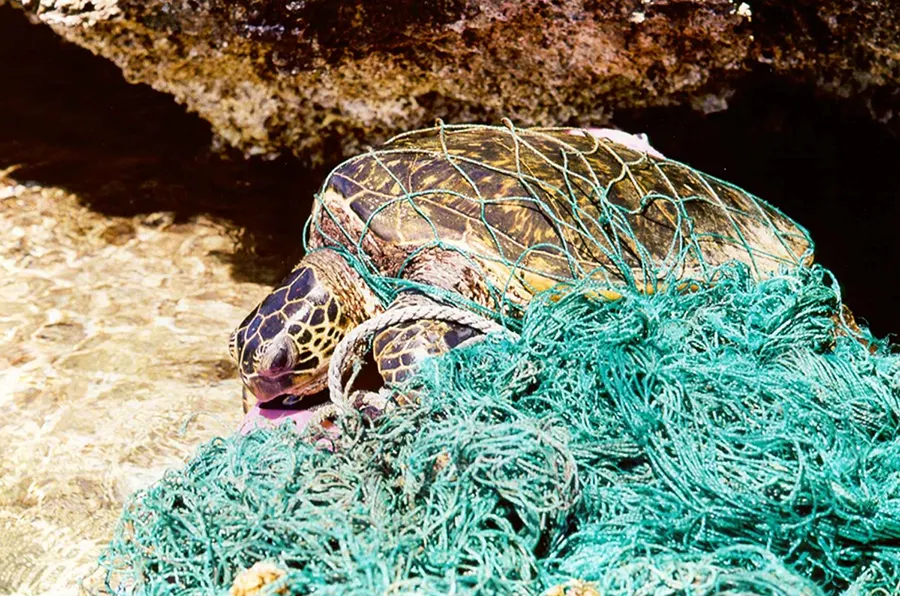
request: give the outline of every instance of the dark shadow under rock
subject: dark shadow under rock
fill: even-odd
[[[86,205],[104,214],[125,216],[143,213],[170,212],[178,222],[204,212],[233,222],[240,248],[233,266],[237,279],[274,284],[300,257],[300,232],[322,175],[289,158],[274,161],[248,160],[227,150],[214,151],[209,124],[187,112],[170,97],[143,85],[128,84],[116,66],[58,38],[47,28],[29,24],[22,13],[0,5],[0,61],[4,92],[0,96],[0,170],[15,166],[14,178],[20,181],[32,180],[74,191]]]

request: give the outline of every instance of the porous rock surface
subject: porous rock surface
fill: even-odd
[[[877,119],[893,121],[900,67],[900,4],[894,0],[747,0],[282,0],[13,0],[15,4],[68,39],[116,62],[129,78],[168,92],[209,121],[220,138],[249,154],[274,155],[287,151],[315,163],[327,162],[400,131],[430,124],[437,116],[456,121],[497,121],[505,115],[519,124],[605,124],[616,108],[687,104],[708,112],[725,108],[735,84],[751,70],[762,68],[811,83],[827,94],[852,97],[866,104]]]

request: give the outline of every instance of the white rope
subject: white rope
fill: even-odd
[[[328,380],[329,396],[333,406],[326,406],[317,411],[316,421],[321,421],[341,411],[346,411],[352,406],[348,402],[349,391],[355,379],[355,373],[349,380],[345,388],[343,381],[344,372],[354,361],[361,361],[365,354],[363,347],[368,348],[369,339],[378,331],[384,328],[401,323],[414,320],[435,319],[453,322],[469,327],[484,334],[496,332],[502,332],[515,336],[510,330],[486,318],[466,310],[433,303],[392,308],[356,327],[344,337],[335,349],[329,363]]]

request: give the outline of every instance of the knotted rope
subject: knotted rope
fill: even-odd
[[[478,314],[458,308],[430,302],[390,309],[352,329],[335,348],[329,364],[328,379],[329,397],[332,403],[317,410],[316,415],[310,422],[316,424],[350,410],[352,405],[349,395],[365,353],[370,348],[372,338],[377,332],[391,326],[410,321],[434,319],[452,322],[471,328],[483,334],[496,333],[503,333],[515,340],[518,336],[507,328]],[[354,369],[345,385],[344,381],[346,371]]]

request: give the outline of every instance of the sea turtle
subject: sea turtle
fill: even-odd
[[[639,138],[618,131],[567,129],[515,129],[508,121],[505,126],[437,126],[395,137],[378,150],[352,158],[333,170],[318,194],[307,230],[307,256],[244,320],[231,336],[230,347],[246,389],[262,403],[286,395],[304,409],[303,398],[324,389],[331,352],[349,331],[386,308],[357,270],[409,282],[387,308],[457,297],[461,302],[516,317],[534,294],[562,282],[590,276],[604,281],[609,289],[629,283],[648,291],[677,280],[708,278],[714,267],[735,259],[747,263],[758,277],[774,272],[781,264],[796,265],[811,259],[812,245],[805,231],[774,208],[734,186],[664,157]],[[401,381],[422,357],[447,351],[475,333],[472,329],[444,320],[416,320],[382,329],[372,341],[372,355],[387,386]]]

